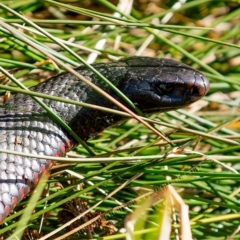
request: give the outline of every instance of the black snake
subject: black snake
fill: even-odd
[[[4,108],[0,108],[0,222],[2,222],[11,211],[30,191],[37,183],[44,172],[48,171],[54,163],[43,159],[37,159],[2,153],[1,149],[13,150],[19,152],[52,156],[62,156],[71,148],[76,145],[75,139],[51,119],[45,111],[29,96],[22,94],[16,94],[4,104]],[[94,64],[94,68],[107,78],[120,90],[141,110],[145,113],[160,112],[180,108],[189,105],[204,96],[207,92],[209,88],[209,82],[201,73],[184,64],[168,59],[161,59],[145,57],[130,57],[117,62]],[[119,121],[122,120],[120,116],[51,100],[46,99],[42,100],[59,116],[85,141],[90,137]],[[116,108],[114,105],[94,91],[87,85],[77,79],[69,73],[64,73],[57,76],[53,77],[30,90],[111,108]],[[116,98],[118,98],[115,92],[111,90],[107,84],[102,82],[97,76],[84,66],[80,66],[76,70],[87,79],[91,81]]]

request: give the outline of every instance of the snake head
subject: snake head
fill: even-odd
[[[167,59],[160,59],[145,57],[138,58],[134,57],[124,61],[128,64],[128,70],[122,79],[119,84],[119,88],[138,108],[147,113],[154,112],[161,112],[181,108],[187,106],[203,97],[208,92],[209,86],[209,81],[204,75],[188,66],[173,60]]]

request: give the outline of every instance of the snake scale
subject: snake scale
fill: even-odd
[[[29,96],[22,94],[15,94],[0,109],[0,222],[1,224],[14,208],[34,187],[45,172],[49,171],[53,163],[51,161],[8,154],[1,152],[1,149],[13,150],[19,152],[52,156],[62,156],[77,144],[74,138],[51,119],[45,111]],[[146,57],[129,57],[116,62],[93,64],[94,68],[107,78],[121,91],[141,110],[145,113],[161,112],[179,108],[189,105],[204,96],[209,88],[209,82],[200,72],[184,64],[168,59],[161,59]],[[84,141],[106,128],[122,120],[120,116],[52,100],[44,99],[43,101],[75,131]],[[74,100],[116,109],[116,107],[85,84],[69,73],[62,73],[30,89],[31,90]],[[109,87],[85,66],[81,66],[76,69],[83,76],[103,89],[114,97],[120,99]]]

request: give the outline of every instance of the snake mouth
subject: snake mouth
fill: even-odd
[[[163,100],[166,104],[166,101],[164,101],[164,97],[167,96],[172,100],[169,104],[177,107],[183,107],[188,105],[200,99],[207,94],[207,93],[209,89],[209,82],[203,75],[196,72],[193,79],[189,79],[183,83],[177,84],[177,82],[173,91],[170,95],[164,95]]]

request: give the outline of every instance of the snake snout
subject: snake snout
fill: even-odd
[[[186,85],[186,91],[184,95],[184,102],[185,100],[187,104],[190,104],[200,99],[207,94],[207,93],[209,89],[210,85],[209,81],[205,76],[198,72],[195,72],[194,77],[192,80],[187,82]]]

